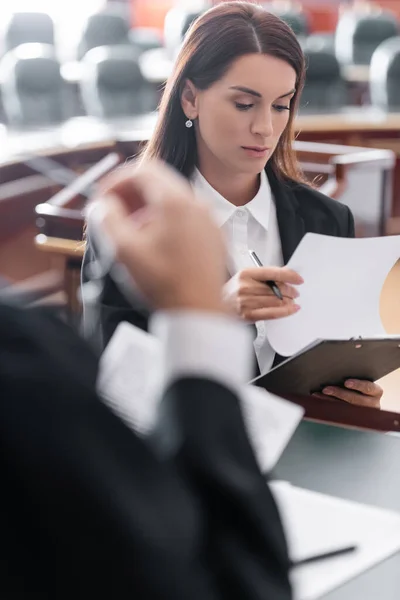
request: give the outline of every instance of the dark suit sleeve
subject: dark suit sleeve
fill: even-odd
[[[129,429],[97,398],[94,385],[97,369],[97,359],[67,326],[41,311],[24,311],[0,305],[0,467],[2,490],[0,497],[0,520],[2,527],[0,546],[0,597],[15,600],[22,598],[40,598],[44,600],[83,598],[163,600],[167,598],[191,598],[213,600],[217,597],[210,573],[203,568],[199,558],[202,517],[190,492],[174,470],[174,465],[160,462],[147,445]]]
[[[135,303],[131,298],[127,300],[109,273],[103,274],[99,277],[95,277],[95,271],[93,267],[99,259],[94,243],[88,232],[86,243],[86,249],[83,261],[81,274],[83,313],[83,332],[85,337],[97,351],[102,352],[112,337],[118,325],[122,322],[127,322],[147,332],[150,313],[149,309],[138,297]],[[91,290],[95,290],[94,295]]]
[[[279,600],[292,598],[288,575],[288,553],[280,518],[276,505],[265,479],[261,474],[247,436],[238,399],[232,392],[215,382],[198,379],[183,379],[171,386],[163,401],[159,427],[154,442],[165,455],[173,455],[180,471],[201,501],[207,520],[206,540],[209,549],[207,557],[213,572],[217,574],[224,598],[245,598],[249,600],[260,600],[268,598]]]
[[[160,460],[148,445],[131,431],[97,398],[94,387],[97,371],[97,359],[69,328],[45,312],[37,310],[24,311],[0,305],[0,469],[2,480],[0,515],[2,534],[0,545],[0,597],[16,599],[23,597],[64,600],[74,597],[161,600],[168,598],[189,598],[193,600],[270,600],[285,600],[290,597],[286,550],[277,512],[267,487],[258,470],[245,433],[237,398],[223,386],[203,380],[178,381],[167,393],[163,407],[169,407],[165,430],[172,441],[176,431],[182,441],[180,450]]]

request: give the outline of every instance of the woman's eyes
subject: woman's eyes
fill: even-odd
[[[250,108],[254,106],[254,104],[248,104],[238,103],[236,102],[235,104],[237,109],[242,111],[246,111],[250,109]]]
[[[239,103],[235,102],[235,105],[238,110],[243,111],[247,111],[252,108],[255,104],[249,104]],[[290,106],[280,105],[273,105],[274,110],[278,111],[276,112],[281,112],[286,111],[284,110],[290,111]]]
[[[273,105],[273,108],[278,112],[284,112],[282,111],[286,110],[290,111],[290,106],[280,105]]]

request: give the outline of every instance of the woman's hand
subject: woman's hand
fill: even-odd
[[[295,303],[295,299],[299,296],[299,292],[292,286],[303,284],[303,279],[294,271],[285,267],[255,267],[245,269],[236,274],[224,287],[224,299],[229,308],[245,320],[252,322],[286,317],[297,312],[300,307]],[[266,283],[267,279],[276,282],[283,296],[283,300],[278,299]]]
[[[382,388],[378,384],[368,381],[354,379],[350,379],[345,382],[344,387],[328,386],[322,390],[322,393],[315,393],[313,395],[322,399],[336,398],[351,404],[370,407],[380,409],[380,403],[383,392]]]

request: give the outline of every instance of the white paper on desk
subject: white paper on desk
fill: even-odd
[[[291,356],[318,339],[348,339],[352,337],[367,337],[385,333],[380,316],[379,306],[381,291],[387,275],[400,256],[400,236],[392,236],[376,238],[343,238],[307,233],[298,246],[287,266],[298,272],[304,278],[304,283],[299,288],[300,296],[296,302],[302,307],[299,312],[287,318],[267,321],[266,329],[269,342],[276,352],[284,356]]]
[[[393,512],[313,492],[293,486],[286,482],[274,481],[269,484],[278,505],[287,539],[290,558],[294,561],[351,545],[355,545],[358,549],[353,553],[294,568],[291,573],[295,600],[316,600],[400,550],[400,514]]]
[[[148,434],[155,425],[160,398],[160,389],[163,370],[161,344],[155,337],[127,323],[120,323],[101,358],[97,388],[104,400],[129,426],[142,435]],[[302,408],[254,386],[245,385],[241,391],[242,408],[245,424],[261,470],[266,473],[274,467],[297,427],[304,412]]]

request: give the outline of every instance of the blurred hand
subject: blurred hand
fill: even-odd
[[[195,200],[191,187],[183,178],[161,162],[153,161],[139,166],[131,165],[116,170],[101,183],[96,210],[101,210],[103,228],[114,247],[117,260],[125,265],[140,290],[151,304],[158,309],[190,309],[227,312],[222,301],[222,288],[225,277],[226,255],[221,233],[213,221],[205,205]]]
[[[324,393],[315,393],[313,395],[322,399],[336,398],[342,400],[351,404],[370,407],[380,409],[380,402],[383,394],[383,390],[378,384],[368,381],[353,379],[348,379],[344,385],[346,387],[328,386],[321,391]]]
[[[230,309],[235,311],[241,318],[253,322],[286,317],[295,313],[300,307],[294,301],[300,294],[293,286],[303,284],[303,279],[294,271],[285,267],[255,267],[245,269],[236,274],[224,288],[224,298]],[[283,300],[278,299],[264,282],[271,279],[276,282],[283,296]]]

